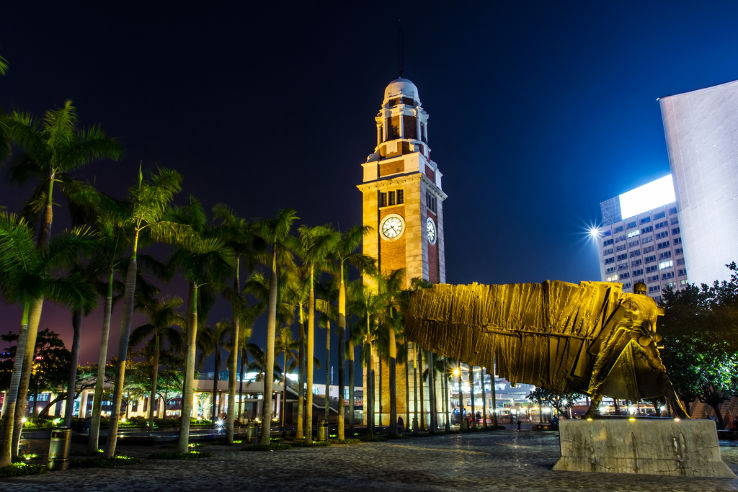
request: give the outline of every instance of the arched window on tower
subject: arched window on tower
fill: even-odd
[[[404,138],[417,140],[417,127],[415,117],[411,115],[403,115],[404,134]]]
[[[388,134],[387,139],[392,140],[400,138],[400,120],[399,115],[395,116],[392,116],[389,121],[388,130]]]

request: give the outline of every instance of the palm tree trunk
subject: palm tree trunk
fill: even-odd
[[[267,341],[265,376],[263,381],[264,389],[262,413],[262,433],[260,439],[260,444],[269,446],[271,435],[272,407],[272,399],[274,375],[274,366],[276,327],[277,291],[278,286],[277,281],[277,248],[276,243],[273,246],[273,257],[268,304],[267,335]]]
[[[345,286],[343,278],[343,263],[341,263],[341,278],[339,286],[338,305],[339,316],[338,321],[339,325],[338,330],[337,351],[338,349],[338,421],[337,425],[338,433],[338,440],[341,441],[345,440],[345,403],[344,399],[345,381],[345,348],[346,314]]]
[[[73,313],[73,339],[71,351],[71,357],[67,391],[67,395],[64,420],[64,425],[71,428],[75,396],[77,368],[79,358],[81,325],[82,313],[81,309],[75,309]]]
[[[380,428],[383,424],[383,407],[382,402],[383,384],[383,380],[382,361],[380,356],[377,352],[376,359],[377,357],[378,373],[378,402],[379,424]]]
[[[239,394],[239,404],[238,419],[241,420],[243,413],[243,405],[244,401],[243,396],[243,390],[244,368],[244,364],[245,354],[241,354],[240,371]]]
[[[218,370],[220,366],[220,357],[218,341],[216,339],[215,354],[215,367],[213,379],[212,400],[212,417],[211,421],[215,423],[218,417],[219,407],[216,405],[218,393],[219,372]]]
[[[308,313],[307,346],[306,363],[307,367],[306,371],[307,383],[306,393],[305,430],[305,439],[311,442],[313,437],[312,430],[313,394],[312,390],[313,382],[314,356],[314,345],[315,339],[314,330],[315,308],[314,285],[314,268],[311,264],[310,273],[310,283]]]
[[[483,427],[485,430],[488,428],[487,424],[486,401],[486,391],[485,384],[486,368],[482,368],[481,376],[482,392],[482,407]]]
[[[417,344],[413,343],[413,360],[414,396],[414,406],[413,404],[414,415],[413,430],[415,433],[418,429],[419,418],[418,401],[418,378],[417,363],[418,361]]]
[[[35,299],[31,304],[29,315],[29,320],[25,350],[23,356],[21,374],[15,406],[11,454],[11,458],[14,462],[18,456],[18,449],[23,428],[23,418],[25,417],[28,391],[35,352],[36,340],[44,301],[43,297]],[[16,350],[18,354],[20,346],[19,345]]]
[[[189,439],[190,421],[193,404],[193,390],[196,350],[196,341],[198,325],[198,285],[193,281],[191,281],[191,291],[190,295],[191,313],[190,321],[187,332],[187,343],[185,365],[185,372],[183,386],[181,412],[180,433],[178,441],[178,452],[183,454],[189,452]]]
[[[372,439],[374,435],[374,378],[372,348],[370,341],[367,345],[367,356],[366,360],[367,368],[366,370],[367,374],[367,393],[364,404],[367,414],[367,424],[369,435]]]
[[[329,399],[330,393],[329,389],[330,383],[330,332],[331,334],[330,325],[330,320],[328,320],[326,330],[326,352],[325,381],[325,397],[324,420],[328,423],[330,410],[329,403]]]
[[[232,304],[232,320],[234,332],[233,339],[233,344],[231,352],[232,356],[231,364],[229,368],[228,395],[228,403],[226,423],[226,439],[228,444],[233,444],[234,438],[235,405],[236,379],[240,338],[240,321],[235,302]],[[235,264],[234,289],[236,296],[240,297],[240,258],[236,255]]]
[[[419,376],[419,384],[420,398],[419,405],[420,411],[419,428],[422,432],[426,430],[425,420],[424,401],[424,379],[423,375],[424,371],[423,366],[423,349],[417,351]]]
[[[409,384],[409,342],[405,340],[405,367],[405,401],[406,411],[404,427],[405,431],[409,427],[410,423],[410,407]]]
[[[450,432],[449,405],[450,401],[449,388],[449,380],[448,363],[448,359],[444,357],[444,371],[443,375],[444,399],[445,429],[446,432]]]
[[[457,380],[459,396],[459,421],[460,429],[463,430],[464,428],[463,422],[465,418],[463,414],[464,410],[463,387],[462,386],[461,361],[457,359],[457,363],[458,373]]]
[[[30,303],[25,302],[23,312],[16,349],[16,356],[13,363],[13,371],[11,377],[10,386],[5,396],[6,402],[6,408],[2,419],[2,423],[0,457],[0,468],[11,465],[11,455],[14,418],[16,407],[16,400],[21,377],[24,358],[17,355],[25,352],[25,347],[27,343]]]
[[[396,345],[394,329],[392,326],[389,326],[389,361],[388,365],[389,373],[389,386],[390,408],[389,426],[391,436],[397,436],[397,413],[396,390]]]
[[[298,352],[298,372],[298,405],[297,422],[296,439],[304,439],[304,394],[305,372],[305,341],[304,316],[302,304],[300,303],[298,307],[299,309],[299,328],[298,339],[299,343]]]
[[[122,314],[118,361],[116,367],[116,373],[114,385],[113,406],[110,418],[110,427],[108,440],[106,448],[105,457],[112,458],[115,454],[117,442],[117,436],[120,414],[120,410],[122,399],[128,349],[128,344],[131,327],[133,311],[133,304],[136,285],[137,263],[136,257],[138,238],[138,232],[134,237],[134,244],[126,276],[123,313]]]
[[[469,365],[469,374],[470,394],[472,425],[473,428],[476,428],[475,401],[474,400],[474,370],[472,365]]]
[[[153,431],[154,420],[154,410],[157,402],[156,396],[159,365],[160,349],[160,337],[157,328],[155,334],[155,340],[154,355],[152,371],[152,383],[149,401],[150,405],[149,407],[148,424],[149,431]]]
[[[496,364],[493,364],[493,370],[491,374],[491,402],[492,420],[493,428],[497,426],[496,407],[496,401],[495,378],[495,374]]]
[[[281,421],[281,426],[283,430],[286,423],[286,408],[287,386],[288,381],[287,376],[288,371],[287,366],[287,350],[285,347],[283,358],[283,393],[282,398]]]
[[[27,338],[17,396],[15,404],[11,454],[11,460],[17,459],[18,448],[23,427],[23,419],[25,415],[26,405],[35,349],[38,327],[40,322],[44,300],[43,295],[33,301],[30,309]],[[37,249],[42,250],[48,248],[53,220],[53,192],[55,180],[55,171],[51,171],[49,178],[49,185],[43,217],[37,241]],[[15,350],[19,351],[20,346]]]
[[[114,270],[111,269],[109,275],[102,329],[97,371],[97,376],[93,400],[92,416],[88,441],[88,452],[93,453],[97,453],[99,448],[99,431],[101,415],[103,389],[105,381],[105,373],[107,358],[107,353],[111,319],[113,298],[114,276]]]
[[[349,428],[350,434],[353,438],[354,432],[355,396],[355,353],[354,343],[351,337],[348,342],[348,349],[349,363],[348,367],[349,387]]]
[[[436,398],[435,375],[434,353],[428,351],[428,372],[429,390],[430,418],[430,432],[435,433],[437,429],[437,403]]]

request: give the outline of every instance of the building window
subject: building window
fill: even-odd
[[[609,267],[606,269],[606,273],[612,273],[616,271],[616,267],[612,266],[614,267]]]
[[[621,271],[628,270],[628,265],[627,263],[623,263],[618,265],[618,271]]]
[[[625,244],[621,244],[616,247],[616,250],[617,252],[626,250],[627,249],[627,245]]]
[[[642,255],[640,250],[633,250],[635,251],[631,251],[629,254],[631,258],[634,257]]]
[[[613,282],[618,280],[618,275],[616,274],[611,276],[610,276],[606,278],[606,281],[609,282]]]
[[[664,249],[668,247],[669,247],[670,243],[669,241],[664,241],[666,242],[658,243],[657,248],[660,249]]]
[[[620,275],[620,279],[626,279],[630,277],[630,274],[627,272],[624,273]]]
[[[668,251],[664,252],[659,255],[659,259],[662,260],[667,259],[671,257],[671,251]]]
[[[387,193],[385,192],[379,192],[379,207],[383,207],[387,206]]]
[[[668,221],[664,221],[662,222],[656,223],[654,227],[656,229],[658,229],[669,226],[668,225]]]
[[[631,248],[639,246],[639,244],[640,244],[638,240],[633,241],[629,242],[628,247]]]
[[[645,217],[641,219],[640,222],[641,225],[647,223],[648,223],[652,220],[651,219],[650,217]]]
[[[680,228],[678,227],[672,229],[672,235],[676,235],[680,234]]]
[[[651,236],[647,236],[649,237],[645,237],[641,238],[641,244],[645,244],[653,241],[653,237]]]
[[[627,237],[630,238],[640,235],[640,230],[634,230],[627,233]]]
[[[616,233],[622,232],[624,228],[622,225],[617,227],[616,227],[613,232]]]
[[[686,276],[687,274],[686,269],[682,269],[678,270],[678,276]]]
[[[603,251],[603,255],[608,255],[613,254],[613,248],[609,248]]]
[[[395,205],[395,191],[389,191],[388,194],[388,206],[392,206]]]
[[[654,251],[654,246],[649,246],[644,248],[643,247],[642,251],[644,254],[647,253]]]
[[[649,287],[649,293],[658,292],[660,288],[658,285],[657,286],[653,286]]]
[[[623,286],[624,289],[627,289],[631,287],[631,283],[629,281],[627,284],[626,282]]]
[[[649,263],[656,262],[656,255],[652,255],[645,258],[645,263]]]
[[[400,189],[396,190],[396,196],[397,204],[399,205],[404,203],[404,191],[403,189]]]
[[[670,220],[670,224],[673,225],[674,225],[678,224],[678,218],[676,217],[672,217]]]
[[[665,211],[662,211],[662,212],[655,214],[652,218],[653,220],[657,220],[665,217],[666,214]]]
[[[606,239],[603,243],[603,247],[604,246],[612,245],[614,241],[612,238],[607,240]]]
[[[646,269],[646,273],[652,273],[658,270],[658,269],[657,265],[651,265],[653,266],[648,266]]]
[[[642,261],[641,259],[638,259],[633,261],[632,260],[631,265],[632,267],[636,267],[640,265],[641,265]]]
[[[684,258],[679,258],[676,260],[676,264],[679,266],[684,265],[685,261]]]
[[[676,244],[681,244],[681,238],[679,237],[673,239],[673,244],[678,245]]]
[[[648,226],[641,229],[641,234],[646,234],[644,233],[652,232],[653,230],[653,226]]]
[[[672,260],[668,260],[659,263],[659,269],[662,270],[667,268],[671,268],[673,266],[673,262]]]
[[[680,285],[686,285],[688,284],[688,280],[687,279],[683,279],[679,281]]]
[[[654,282],[658,282],[659,278],[659,275],[653,275],[655,276],[651,276],[647,277],[647,280],[649,283]]]
[[[669,279],[674,278],[674,273],[672,270],[671,272],[667,272],[662,274],[662,280],[666,280]]]
[[[657,233],[655,237],[657,239],[655,240],[663,239],[669,236],[668,231],[662,231],[664,232]]]
[[[634,221],[629,223],[628,222],[627,228],[634,228],[636,225],[637,224],[636,221]]]
[[[669,209],[669,214],[672,215],[677,214],[677,208],[675,207]]]
[[[429,210],[430,210],[435,213],[436,213],[437,209],[436,210],[437,205],[436,198],[434,195],[429,192],[426,192],[426,204]]]
[[[617,256],[617,261],[621,261],[627,259],[628,255],[626,254],[622,254]]]
[[[643,275],[643,269],[637,269],[632,272],[633,277],[639,276]]]
[[[676,255],[681,255],[683,253],[683,249],[681,248],[675,248],[674,253]]]
[[[610,257],[605,259],[605,265],[611,264],[615,262],[615,258],[614,257]]]

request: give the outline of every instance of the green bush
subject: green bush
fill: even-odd
[[[6,478],[43,473],[47,471],[47,466],[40,464],[31,464],[23,462],[18,462],[5,467],[0,468],[0,478]]]
[[[111,458],[102,457],[83,459],[75,459],[71,461],[70,466],[76,468],[108,468],[142,463],[142,460],[138,458],[118,455]]]

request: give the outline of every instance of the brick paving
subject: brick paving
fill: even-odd
[[[440,435],[431,437],[349,445],[334,445],[328,448],[301,448],[272,452],[247,452],[220,444],[204,444],[200,449],[212,453],[211,457],[185,461],[147,460],[143,464],[107,469],[78,469],[0,480],[0,490],[151,491],[197,490],[219,492],[230,490],[378,490],[428,491],[449,490],[618,490],[638,491],[671,490],[738,490],[738,480],[689,478],[614,474],[588,474],[551,471],[559,456],[558,433],[506,430],[481,433]],[[734,472],[738,472],[738,447],[722,447],[723,459]],[[121,452],[128,455],[146,456],[153,451],[151,447],[122,445]]]

